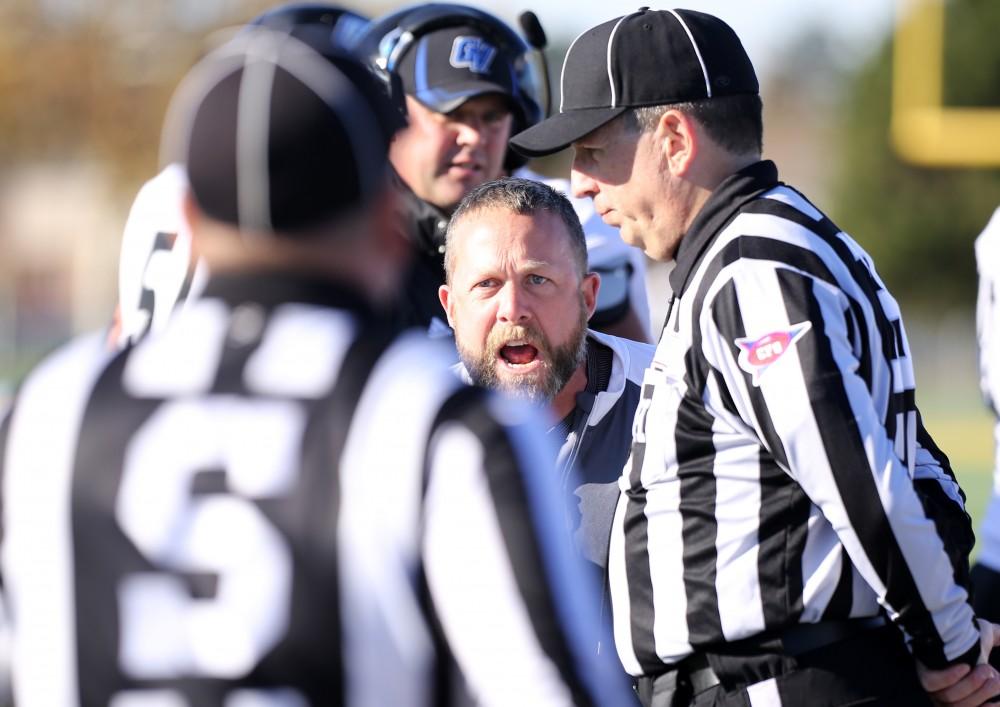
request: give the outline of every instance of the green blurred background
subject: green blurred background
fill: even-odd
[[[871,253],[885,282],[901,302],[917,366],[919,404],[929,431],[952,459],[977,517],[986,503],[992,466],[992,421],[978,395],[974,325],[975,271],[972,242],[1000,202],[1000,161],[983,156],[998,153],[1000,131],[948,129],[926,141],[957,148],[950,160],[903,158],[895,148],[890,127],[899,117],[899,71],[910,68],[919,94],[929,61],[941,68],[940,109],[967,108],[994,116],[1000,111],[1000,4],[997,0],[846,0],[836,3],[802,3],[795,0],[758,0],[751,4],[719,0],[690,0],[682,5],[719,14],[739,32],[761,74],[765,114],[765,156],[776,160],[785,180],[802,189]],[[236,26],[275,3],[251,0],[4,0],[0,7],[0,401],[38,357],[77,332],[106,325],[116,301],[117,253],[128,207],[140,185],[158,171],[158,135],[164,110],[177,80],[201,53],[228,37]],[[562,56],[571,39],[584,28],[625,11],[594,0],[577,1],[571,14],[556,0],[538,0],[517,5],[485,0],[473,2],[511,22],[520,10],[535,9],[550,37],[550,74],[557,78]],[[941,22],[920,25],[940,33],[940,43],[920,41],[911,68],[892,60],[900,30],[926,13],[940,13]],[[662,316],[666,268],[651,264],[649,279],[654,330]],[[355,1],[343,5],[376,17],[401,3]],[[565,156],[537,166],[543,172],[558,173],[566,169]],[[981,155],[958,155],[959,142],[983,145]]]

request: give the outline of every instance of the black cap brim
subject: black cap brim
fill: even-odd
[[[600,107],[589,109],[578,109],[553,115],[540,123],[514,136],[509,142],[515,151],[527,157],[540,157],[560,151],[625,112],[627,107]]]
[[[412,94],[414,98],[424,105],[439,113],[449,113],[462,105],[467,99],[489,94],[499,94],[510,99],[510,90],[498,84],[486,81],[469,81],[448,86],[430,87],[416,91]]]

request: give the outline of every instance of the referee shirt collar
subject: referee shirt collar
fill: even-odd
[[[675,297],[681,297],[692,273],[704,253],[720,231],[739,211],[743,205],[779,184],[777,167],[771,160],[763,160],[750,165],[726,178],[713,192],[700,211],[679,244],[674,267],[669,276],[670,285]]]
[[[358,291],[318,275],[295,271],[258,269],[250,271],[230,272],[211,275],[202,294],[203,298],[217,298],[233,305],[248,302],[257,303],[268,309],[287,303],[309,304],[352,311],[363,317],[374,316],[372,308]]]

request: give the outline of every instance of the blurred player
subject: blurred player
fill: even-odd
[[[119,296],[116,323],[109,340],[113,347],[120,347],[137,341],[149,332],[161,330],[175,309],[200,290],[206,274],[203,265],[197,266],[191,254],[191,238],[181,214],[181,205],[187,184],[183,168],[173,163],[141,188],[131,208],[123,234],[119,263]]]
[[[181,204],[186,187],[184,169],[173,163],[141,188],[132,207],[123,233],[119,264],[119,298],[108,344],[113,348],[136,342],[148,333],[161,330],[176,308],[182,308],[188,298],[197,296],[207,275],[203,263],[196,263],[191,254],[190,238],[181,216]],[[261,27],[295,36],[322,53],[329,51],[350,51],[368,26],[368,19],[350,10],[326,3],[290,3],[273,8],[252,19],[246,27]]]
[[[534,427],[506,425],[526,413],[456,381],[441,350],[419,333],[399,336],[377,312],[395,288],[407,253],[397,236],[385,154],[398,121],[373,77],[354,59],[323,57],[292,37],[263,30],[247,34],[212,53],[189,74],[172,105],[167,135],[190,179],[183,209],[195,249],[211,272],[202,294],[160,332],[117,354],[107,352],[99,336],[83,337],[54,354],[29,375],[0,431],[3,590],[12,612],[15,699],[18,705],[436,705],[444,651],[453,655],[483,705],[615,705],[622,693],[585,650],[597,636],[585,580],[559,525],[555,480],[536,469],[552,463]]]

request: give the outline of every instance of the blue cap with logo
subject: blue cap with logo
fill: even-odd
[[[447,113],[455,109],[468,99],[477,96],[492,93],[513,97],[519,92],[518,79],[508,58],[494,40],[477,28],[470,26],[452,26],[442,28],[419,37],[400,63],[398,72],[405,92],[436,112]]]

